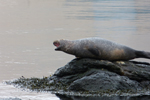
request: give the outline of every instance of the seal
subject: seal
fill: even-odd
[[[150,52],[141,51],[137,50],[131,48],[111,41],[96,37],[92,37],[94,38],[86,38],[72,41],[70,40],[57,40],[53,42],[54,46],[56,46],[56,51],[62,51],[69,54],[75,55],[76,57],[83,58],[93,58],[103,60],[115,61],[122,60],[130,60],[136,58],[146,58],[150,59]]]

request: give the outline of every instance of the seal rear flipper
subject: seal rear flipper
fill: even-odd
[[[99,50],[96,48],[88,48],[88,51],[94,55],[95,56],[100,56]]]
[[[136,57],[139,58],[146,58],[150,59],[150,52],[140,51],[135,51]]]

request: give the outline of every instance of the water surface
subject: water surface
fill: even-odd
[[[56,69],[64,65],[75,57],[62,52],[58,52],[54,51],[54,47],[52,43],[55,39],[69,39],[71,40],[89,37],[100,37],[126,45],[135,49],[150,51],[149,43],[150,43],[150,5],[150,0],[77,0],[38,0],[0,0],[0,13],[1,11],[0,20],[0,81],[1,83],[6,80],[10,80],[18,78],[22,76],[27,77],[39,77],[48,76],[54,73]],[[10,97],[14,97],[23,98],[24,95],[27,99],[34,98],[34,100],[42,100],[42,96],[47,97],[58,99],[56,96],[50,94],[29,93],[24,91],[20,92],[21,91],[17,89],[0,83],[0,98]],[[150,62],[149,60],[141,59],[136,59],[139,61],[145,61]]]

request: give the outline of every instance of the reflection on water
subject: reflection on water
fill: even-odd
[[[104,97],[106,96],[102,97],[96,97],[98,96],[89,97],[85,97],[73,96],[69,96],[56,94],[56,97],[57,95],[60,99],[61,100],[149,100],[150,98],[150,96],[144,96],[130,97],[117,96],[109,97]]]
[[[54,49],[55,48],[52,43],[55,39],[76,39],[88,37],[99,37],[103,38],[123,44],[133,48],[141,50],[150,51],[149,43],[150,37],[150,9],[150,0],[87,0],[60,0],[11,0],[0,0],[0,10],[1,14],[0,19],[0,82],[7,80],[18,78],[22,76],[27,77],[39,77],[48,76],[54,72],[58,68],[64,65],[75,57],[66,54],[62,52],[55,52]],[[137,59],[141,61],[146,61],[150,62],[149,60]],[[17,91],[15,95],[20,95]],[[15,94],[10,94],[11,97]],[[0,96],[2,92],[0,89]],[[7,94],[6,91],[3,95]]]

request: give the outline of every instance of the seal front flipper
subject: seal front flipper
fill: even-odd
[[[95,56],[100,56],[99,50],[96,48],[88,48],[87,50]]]

